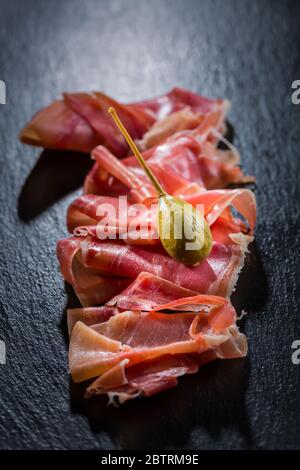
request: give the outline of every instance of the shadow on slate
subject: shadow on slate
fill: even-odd
[[[226,131],[224,137],[231,143],[233,143],[234,138],[235,134],[234,126],[227,120],[226,121]],[[225,150],[228,148],[226,144],[221,141],[218,144],[218,148]]]
[[[43,150],[36,164],[26,180],[19,197],[18,204],[18,213],[19,217],[22,221],[27,222],[41,213],[66,194],[76,189],[82,185],[86,174],[91,167],[92,162],[88,154],[68,151]]]
[[[261,259],[259,250],[255,241],[253,241],[249,247],[249,253],[247,253],[244,266],[239,276],[236,288],[231,297],[231,301],[236,310],[238,316],[242,311],[251,312],[251,315],[262,311],[268,299],[268,282]]]
[[[60,322],[60,326],[63,336],[65,342],[68,347],[69,344],[69,337],[67,321],[67,310],[69,309],[82,307],[79,300],[76,295],[72,286],[67,282],[64,283],[65,287],[65,290],[67,298],[67,303]]]
[[[124,404],[120,407],[107,406],[107,397],[99,396],[89,399],[81,399],[88,382],[80,384],[74,384],[70,379],[71,411],[87,416],[92,431],[99,434],[108,432],[115,441],[117,446],[126,449],[149,449],[166,448],[174,446],[182,447],[189,442],[190,434],[195,427],[203,427],[212,438],[217,438],[225,429],[234,429],[238,430],[250,448],[252,444],[252,438],[245,405],[245,393],[248,387],[249,367],[249,362],[247,358],[227,361],[217,361],[203,366],[197,374],[180,378],[178,387],[152,397],[144,398],[138,398]]]

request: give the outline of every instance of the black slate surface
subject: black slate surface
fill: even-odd
[[[291,103],[291,81],[300,78],[300,6],[298,1],[191,1],[142,1],[134,0],[80,1],[0,0],[0,79],[5,80],[7,88],[7,105],[0,105],[1,208],[0,339],[6,341],[7,365],[0,365],[0,449],[134,449],[139,448],[182,449],[300,449],[300,400],[299,385],[300,367],[291,363],[292,341],[300,339],[299,304],[299,167],[300,107]],[[259,210],[256,243],[239,287],[238,305],[249,312],[242,326],[249,339],[248,359],[209,364],[196,376],[183,378],[177,388],[148,400],[138,400],[118,409],[106,408],[104,399],[82,404],[79,391],[70,385],[67,364],[67,345],[65,335],[65,310],[67,299],[64,283],[59,274],[55,253],[56,240],[66,235],[65,214],[68,204],[80,191],[79,186],[89,165],[87,156],[46,152],[19,144],[17,132],[36,110],[58,97],[61,92],[99,89],[121,100],[141,99],[163,93],[176,84],[211,96],[228,97],[233,103],[230,119],[235,129],[235,141],[241,152],[244,171],[257,177],[256,193]]]

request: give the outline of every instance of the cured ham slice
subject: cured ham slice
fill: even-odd
[[[162,119],[155,122],[153,126],[144,134],[143,138],[138,143],[142,150],[157,146],[167,140],[168,138],[188,130],[196,130],[187,134],[193,135],[198,134],[203,141],[208,136],[212,129],[218,130],[222,127],[227,109],[226,105],[220,104],[219,109],[216,105],[216,109],[205,114],[200,114],[191,110],[189,107],[184,108],[180,111],[174,112]]]
[[[61,271],[65,280],[71,284],[82,305],[87,306],[95,305],[103,303],[122,291],[126,287],[130,284],[131,280],[123,278],[114,279],[112,276],[104,276],[92,269],[86,269],[82,262],[81,253],[81,239],[78,237],[71,237],[67,239],[59,241],[57,245],[57,254],[60,265]]]
[[[70,334],[76,322],[80,321],[87,325],[91,325],[108,320],[112,316],[126,310],[132,310],[149,311],[160,305],[173,301],[179,298],[189,297],[197,294],[197,292],[183,288],[175,284],[164,279],[142,271],[133,282],[119,294],[108,301],[105,306],[95,307],[75,308],[67,310],[67,319],[69,334]]]
[[[133,138],[139,139],[158,121],[173,113],[184,110],[195,114],[195,118],[186,120],[185,124],[182,128],[181,119],[177,118],[171,127],[171,133],[176,129],[176,124],[179,130],[194,127],[202,116],[217,109],[224,117],[227,109],[227,102],[223,100],[211,100],[182,89],[176,88],[165,95],[154,99],[138,103],[122,104],[102,93],[97,92],[91,93],[65,93],[62,100],[56,101],[36,114],[32,119],[21,131],[20,138],[23,143],[55,149],[66,149],[84,152],[89,152],[97,145],[104,145],[120,158],[128,155],[128,147],[120,134],[116,130],[110,118],[107,114],[107,109],[111,106],[115,107]]]
[[[206,296],[196,296],[183,299],[179,299],[180,305],[198,305],[199,312],[190,312],[162,313],[158,311],[144,312],[127,311],[111,317],[108,321],[89,327],[80,322],[76,323],[72,333],[69,353],[71,374],[76,382],[83,381],[104,373],[124,359],[128,359],[128,364],[132,365],[167,354],[200,353],[226,342],[230,335],[227,329],[234,324],[236,319],[235,311],[229,302],[222,298]],[[91,364],[89,355],[94,358],[94,364]],[[168,308],[168,304],[164,304],[163,309]]]
[[[195,136],[178,134],[177,138],[172,138],[160,145],[144,152],[143,156],[154,173],[168,192],[172,194],[178,194],[185,187],[212,189],[224,188],[230,184],[242,184],[253,182],[253,178],[244,175],[241,169],[231,162],[235,160],[231,152],[228,158],[228,151],[219,150],[210,142],[200,143]],[[133,156],[128,157],[118,164],[115,157],[103,147],[97,147],[92,154],[96,162],[87,177],[83,189],[88,193],[117,195],[124,194],[129,194],[129,190],[134,191],[138,187],[145,186],[145,192],[141,197],[151,196],[154,192],[147,178]]]
[[[93,150],[92,155],[101,171],[101,173],[105,172],[105,178],[109,175],[120,181],[127,189],[124,193],[120,190],[119,194],[128,194],[132,201],[141,202],[146,203],[147,199],[157,198],[157,193],[147,176],[138,168],[125,165],[103,146],[100,146]],[[173,171],[165,169],[158,165],[153,165],[148,160],[148,163],[156,177],[159,178],[162,185],[169,194],[174,194],[179,195],[183,193],[194,193],[200,191],[200,186],[195,182],[190,181]],[[107,185],[110,185],[109,180]],[[85,188],[90,187],[86,185]]]
[[[83,305],[95,305],[109,300],[122,291],[126,287],[142,272],[147,272],[156,276],[161,277],[180,286],[197,292],[229,296],[234,288],[239,273],[243,265],[245,253],[252,237],[240,233],[231,235],[231,244],[225,244],[214,241],[212,250],[208,258],[195,267],[187,266],[171,258],[160,246],[150,247],[131,246],[119,241],[102,241],[92,237],[75,237],[63,240],[58,243],[58,257],[65,280],[71,283]],[[69,252],[69,244],[76,245],[77,259],[70,261]]]
[[[84,195],[73,202],[69,209],[67,218],[69,229],[74,229],[77,234],[92,235],[87,238],[83,236],[71,237],[58,243],[58,257],[65,280],[71,283],[83,306],[95,305],[108,301],[122,290],[142,272],[146,271],[185,288],[197,292],[230,295],[234,287],[239,273],[243,265],[245,253],[251,240],[256,218],[256,206],[252,191],[245,189],[236,190],[225,190],[207,191],[185,198],[193,204],[203,204],[204,214],[211,228],[214,242],[213,250],[207,259],[198,266],[189,267],[169,257],[162,248],[157,237],[153,240],[148,240],[142,231],[139,239],[123,241],[124,237],[118,240],[97,240],[98,223],[101,227],[103,211],[97,211],[101,205],[111,204],[111,207],[116,208],[116,218],[109,221],[109,227],[120,231],[120,227],[126,233],[128,226],[128,221],[132,220],[127,212],[130,206],[126,203],[121,214],[118,199],[91,195]],[[156,214],[147,209],[141,216],[143,224],[152,223]],[[245,222],[235,219],[229,210],[230,205],[242,215]],[[146,298],[142,300],[147,304]],[[129,305],[125,308],[133,308]]]
[[[230,221],[236,221],[229,210],[230,206],[234,208],[236,212],[243,216],[248,225],[250,233],[253,234],[256,221],[256,200],[252,191],[247,189],[239,189],[235,190],[218,190],[201,192],[200,194],[188,195],[184,199],[194,205],[203,204],[204,208],[204,213],[209,224],[212,225],[221,216]]]
[[[103,322],[108,320],[112,316],[120,313],[120,310],[116,308],[104,305],[105,306],[96,307],[74,308],[67,310],[67,322],[69,335],[70,335],[77,321],[80,321],[86,325],[91,325]]]
[[[148,208],[144,206],[128,204],[127,200],[90,194],[76,198],[69,207],[67,214],[67,224],[69,231],[79,235],[86,234],[101,238],[106,233],[121,239],[130,244],[158,244],[159,240],[156,229],[157,209],[155,205]],[[238,189],[234,190],[225,190],[203,191],[182,197],[188,202],[196,206],[203,207],[204,214],[210,226],[222,220],[224,231],[224,222],[227,221],[228,234],[241,231],[253,233],[256,220],[256,202],[252,191],[245,189]],[[234,208],[244,219],[244,224],[231,214],[229,208]],[[137,233],[135,238],[131,236],[131,231],[135,228]],[[216,234],[217,228],[216,224],[213,228]]]
[[[197,294],[197,292],[184,288],[165,279],[146,272],[141,272],[131,284],[122,292],[107,302],[108,306],[116,307],[120,310],[140,310],[147,311],[151,310],[159,305],[173,301],[180,298],[190,297]]]
[[[175,385],[179,375],[196,372],[201,362],[201,354],[213,349],[213,354],[206,361],[218,356],[218,348],[230,341],[228,352],[237,356],[245,355],[247,347],[245,338],[239,338],[234,349],[232,336],[241,336],[235,326],[236,314],[230,303],[221,297],[199,295],[182,299],[161,306],[150,312],[127,311],[111,317],[108,321],[89,327],[78,321],[74,327],[71,338],[69,356],[71,373],[74,380],[79,382],[101,375],[88,389],[85,396],[90,396],[96,393],[112,393],[123,401],[141,394],[148,396]],[[159,310],[177,308],[177,313],[163,313]],[[193,310],[181,312],[181,307]],[[226,347],[223,351],[223,357],[226,357]]]
[[[181,354],[160,356],[160,357],[142,362],[130,367],[125,368],[129,361],[126,358],[110,370],[98,378],[86,389],[85,398],[89,398],[95,395],[107,394],[110,403],[115,405],[122,404],[128,400],[141,396],[150,396],[176,386],[178,382],[178,377],[188,374],[192,374],[198,372],[199,368],[205,364],[217,359],[231,359],[244,357],[247,353],[247,341],[245,335],[239,332],[238,328],[234,326],[229,329],[230,337],[222,344],[199,354]]]
[[[31,121],[24,127],[20,134],[20,139],[23,143],[53,149],[72,150],[76,150],[80,152],[88,152],[97,145],[102,144],[102,139],[99,139],[96,133],[91,127],[81,116],[77,114],[68,107],[65,102],[61,101],[55,101],[49,106],[43,109],[33,117]]]
[[[132,218],[129,211],[129,206],[126,198],[122,200],[114,197],[98,196],[91,194],[84,194],[72,202],[67,211],[67,225],[69,232],[73,232],[76,227],[94,225],[101,221],[109,213],[109,225],[118,225],[121,227],[125,226],[125,228]],[[114,211],[114,215],[112,214],[112,210]]]
[[[102,138],[102,144],[108,148],[113,152],[120,157],[125,157],[128,153],[128,147],[121,134],[117,132],[114,124],[107,114],[107,110],[110,106],[114,106],[117,110],[131,135],[136,139],[140,138],[153,123],[153,119],[146,113],[141,110],[136,110],[129,108],[125,105],[122,105],[102,93],[95,93],[91,94],[84,93],[64,94],[65,101],[70,108],[88,122],[97,135]]]
[[[161,304],[166,303],[179,298],[189,297],[198,293],[184,288],[164,279],[142,271],[133,282],[119,294],[108,301],[105,306],[95,307],[75,308],[67,310],[68,329],[70,334],[76,322],[81,320],[85,325],[90,325],[108,320],[112,316],[126,310],[138,310],[149,311]]]
[[[106,373],[95,380],[87,389],[85,393],[85,398],[89,398],[95,395],[107,394],[109,398],[109,403],[115,404],[122,404],[126,401],[138,397],[139,395],[150,396],[176,386],[178,382],[177,378],[186,374],[196,373],[199,368],[196,359],[191,355],[184,354],[180,355],[167,355],[139,363],[126,369],[125,366],[129,362],[125,359],[119,363]]]
[[[225,219],[212,225],[212,230],[214,241],[213,248],[208,258],[197,266],[193,267],[187,266],[169,257],[160,245],[153,247],[130,246],[121,241],[101,241],[94,237],[72,237],[59,241],[57,251],[62,273],[66,281],[72,285],[83,306],[97,305],[110,300],[130,284],[141,272],[146,272],[162,278],[184,288],[198,292],[229,296],[234,289],[239,273],[242,268],[247,247],[253,238],[240,232]],[[233,228],[235,228],[236,233],[231,233]]]
[[[175,86],[168,94],[153,99],[142,101],[128,106],[145,111],[152,115],[157,121],[163,119],[170,114],[188,107],[194,112],[200,114],[206,114],[212,111],[220,109],[224,109],[225,113],[228,109],[228,101],[220,99],[212,100],[189,91]]]

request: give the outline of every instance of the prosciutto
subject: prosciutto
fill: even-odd
[[[197,294],[197,292],[184,288],[165,279],[146,272],[141,272],[131,284],[122,292],[107,302],[107,306],[118,308],[120,310],[145,310],[149,311],[160,305],[166,304],[179,298],[190,297]]]
[[[67,320],[70,339],[69,360],[71,376],[75,382],[89,381],[84,397],[106,394],[110,403],[119,404],[139,396],[150,396],[175,386],[181,376],[197,372],[201,366],[213,360],[244,357],[247,352],[247,340],[237,327],[237,316],[230,299],[254,234],[256,219],[256,203],[254,193],[243,186],[255,179],[245,175],[239,166],[240,157],[234,146],[226,140],[226,114],[230,104],[225,100],[210,100],[177,87],[164,96],[136,103],[122,104],[101,93],[68,93],[36,115],[21,133],[21,139],[25,142],[57,149],[61,148],[91,152],[94,163],[84,182],[83,194],[75,198],[67,210],[68,237],[58,241],[57,255],[64,280],[72,286],[81,304],[79,308],[67,309]],[[213,241],[211,253],[196,266],[188,266],[169,256],[160,242],[157,227],[157,193],[134,157],[128,152],[127,145],[107,113],[108,106],[113,106],[143,154],[145,160],[166,192],[189,203],[202,212],[211,231]]]
[[[159,243],[156,227],[156,217],[157,209],[155,203],[152,207],[141,206],[137,204],[129,205],[127,200],[111,197],[106,197],[89,194],[75,199],[68,208],[67,217],[67,225],[70,232],[79,235],[83,234],[101,237],[104,232],[114,234],[119,238],[131,244],[154,244]],[[222,223],[228,220],[228,229],[231,234],[243,230],[253,235],[256,218],[256,203],[252,191],[245,189],[238,189],[234,190],[224,190],[206,191],[184,196],[183,199],[197,207],[201,206],[208,223],[211,227],[218,222],[213,228],[216,233],[216,227],[221,228]],[[140,237],[134,239],[130,237],[131,227],[141,231]],[[245,219],[244,224],[229,211],[231,207]],[[145,229],[149,230],[149,235],[144,237]]]
[[[73,380],[79,382],[98,377],[87,389],[86,397],[104,393],[114,400],[122,402],[140,395],[148,396],[176,385],[178,377],[186,373],[196,373],[200,365],[218,357],[227,358],[245,356],[247,349],[246,338],[238,330],[235,324],[236,314],[230,302],[221,297],[196,295],[161,305],[150,311],[127,311],[111,316],[109,320],[90,326],[78,321],[72,331],[69,354],[70,368]],[[166,310],[170,310],[170,313],[162,313]]]
[[[88,307],[67,309],[67,319],[69,334],[70,334],[76,322],[81,320],[85,325],[90,325],[102,322],[107,320],[112,316],[126,310],[142,310],[149,311],[161,304],[167,303],[175,300],[179,298],[189,297],[197,294],[197,292],[183,288],[162,278],[146,272],[141,272],[137,277],[130,285],[117,295],[110,299],[105,305],[97,307]]]
[[[130,284],[130,279],[120,277],[116,279],[112,276],[108,275],[104,276],[96,270],[86,268],[82,262],[81,249],[81,239],[75,236],[64,240],[59,241],[57,245],[57,254],[63,276],[66,281],[71,284],[78,298],[83,306],[88,306],[100,304],[105,302],[121,291]]]
[[[144,152],[143,156],[151,169],[161,182],[167,191],[172,194],[177,193],[184,187],[208,189],[220,189],[232,184],[246,184],[254,181],[253,177],[245,176],[237,163],[239,157],[233,154],[233,150],[222,150],[217,148],[217,142],[213,143],[199,139],[199,135],[194,132],[189,134],[180,133],[157,146]],[[89,193],[112,195],[130,195],[129,189],[138,179],[141,185],[145,186],[145,192],[149,186],[150,194],[152,189],[145,175],[134,157],[130,156],[117,164],[116,159],[106,148],[99,146],[92,153],[95,163],[86,178],[84,185],[84,192]]]
[[[78,235],[91,235],[87,239],[82,237],[83,245],[80,238],[73,238],[61,241],[58,245],[58,253],[65,279],[75,285],[74,276],[75,268],[69,268],[69,272],[73,271],[73,275],[67,274],[65,266],[72,266],[72,257],[69,253],[69,245],[81,253],[76,262],[84,267],[77,269],[81,277],[86,267],[94,269],[93,274],[102,277],[110,271],[119,276],[132,277],[138,273],[138,265],[143,263],[148,259],[150,272],[160,275],[158,271],[162,271],[164,266],[164,276],[167,276],[166,265],[176,262],[165,255],[161,249],[158,237],[153,234],[151,228],[155,223],[156,213],[146,208],[137,216],[132,216],[130,212],[131,205],[123,204],[121,214],[118,198],[84,195],[75,200],[68,209],[67,222],[70,232],[74,231]],[[223,252],[223,263],[227,264],[231,258],[243,260],[244,253],[252,235],[256,219],[256,208],[255,199],[252,192],[246,189],[238,189],[236,190],[226,190],[206,191],[185,196],[186,201],[196,205],[201,204],[204,208],[204,214],[212,230],[215,246],[211,256],[218,256]],[[141,224],[144,228],[150,227],[148,237],[144,236],[145,230],[141,232],[139,238],[131,239],[128,227],[133,221],[136,228]],[[106,240],[97,241],[98,229],[103,227],[121,239],[117,242]],[[107,204],[116,209],[115,217],[103,222],[103,210],[98,211]],[[234,217],[228,208],[232,207],[243,216],[246,224]],[[148,250],[125,246],[129,245],[156,245],[155,250]],[[189,270],[194,274],[198,268],[188,268],[180,263],[178,270]],[[124,258],[126,269],[121,268],[122,263],[115,260]],[[228,263],[229,271],[231,271],[231,263]],[[241,232],[245,232],[245,235],[237,235]],[[238,268],[241,262],[236,262]],[[149,233],[155,238],[149,237]],[[99,265],[99,259],[103,260]]]
[[[194,127],[202,121],[204,116],[216,111],[220,117],[217,127],[221,127],[228,108],[228,101],[219,99],[212,100],[186,90],[175,88],[166,94],[160,97],[136,103],[122,104],[100,92],[86,93],[64,93],[62,100],[57,100],[37,113],[32,119],[22,130],[20,134],[20,140],[24,143],[54,149],[64,149],[85,152],[90,152],[97,145],[104,145],[120,158],[128,156],[128,148],[122,136],[117,132],[111,119],[107,114],[107,109],[113,105],[134,139],[140,140],[142,145],[147,147],[178,130],[189,129]],[[169,130],[165,130],[166,126],[165,119],[175,113],[172,125],[167,125]],[[147,134],[158,121],[162,121],[161,129],[158,125],[152,130],[152,134]],[[178,116],[178,112],[190,113],[188,118],[182,119],[182,114]],[[145,134],[145,141],[141,140]],[[159,132],[161,137],[156,137]]]
[[[109,300],[116,295],[142,272],[146,272],[163,278],[187,289],[202,293],[230,296],[235,286],[238,275],[243,265],[248,245],[252,240],[252,236],[240,234],[231,234],[230,243],[214,242],[211,254],[196,267],[187,266],[168,256],[161,246],[151,247],[132,246],[120,241],[101,241],[94,237],[70,237],[59,242],[57,252],[62,272],[65,278],[73,287],[82,304],[85,306],[98,304]],[[73,246],[73,257],[69,256],[70,246]]]
[[[169,257],[161,246],[155,227],[156,211],[151,208],[144,207],[140,214],[133,216],[129,210],[133,207],[124,200],[121,206],[118,198],[89,195],[84,195],[74,200],[68,209],[67,220],[68,229],[78,235],[59,241],[57,248],[58,257],[65,280],[71,283],[83,306],[90,306],[109,301],[113,296],[117,294],[142,272],[147,272],[185,288],[198,292],[229,296],[234,289],[238,275],[243,265],[248,245],[252,240],[256,217],[256,207],[254,195],[249,189],[204,191],[184,197],[187,201],[195,205],[201,204],[207,221],[211,228],[214,242],[212,251],[207,259],[195,267],[187,266]],[[115,216],[105,218],[105,207],[115,208]],[[136,237],[131,237],[130,223],[138,228]],[[230,207],[242,216],[243,220],[233,216]],[[107,237],[101,240],[103,234]],[[108,235],[116,238],[111,239]]]

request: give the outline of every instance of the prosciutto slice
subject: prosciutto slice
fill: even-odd
[[[223,188],[231,184],[243,184],[253,182],[253,178],[244,175],[241,169],[237,165],[231,152],[228,157],[228,151],[220,150],[211,142],[200,142],[196,134],[185,135],[179,134],[175,137],[143,153],[144,158],[154,173],[168,192],[173,194],[181,192],[183,188],[197,188],[214,189]],[[88,193],[118,195],[127,194],[138,184],[145,187],[145,196],[154,193],[147,178],[133,156],[128,157],[118,164],[115,157],[102,146],[95,148],[92,155],[95,160],[94,166],[87,175],[84,185],[84,190]]]
[[[175,300],[181,298],[190,297],[197,294],[197,292],[184,288],[165,279],[146,272],[141,272],[131,284],[122,292],[110,300],[107,305],[112,307],[116,307],[120,310],[151,310],[158,306]]]
[[[57,250],[62,272],[66,280],[70,282],[81,302],[84,306],[100,304],[109,300],[114,296],[118,294],[126,287],[143,271],[163,278],[180,286],[197,292],[228,296],[232,293],[236,283],[238,275],[243,265],[248,244],[252,241],[252,237],[241,233],[232,235],[229,239],[231,243],[214,242],[210,255],[196,267],[187,266],[174,259],[169,257],[160,245],[152,247],[131,246],[120,241],[102,241],[92,237],[72,237],[59,241]],[[69,257],[70,244],[73,248],[73,259]]]
[[[228,105],[225,100],[212,100],[179,88],[175,88],[165,95],[160,97],[138,103],[122,104],[100,92],[89,93],[65,93],[62,100],[56,101],[36,114],[32,119],[21,131],[20,138],[23,143],[55,149],[65,149],[85,152],[89,152],[97,145],[104,145],[120,158],[128,155],[128,148],[121,135],[117,132],[111,119],[107,114],[107,110],[110,106],[114,106],[133,138],[141,139],[150,128],[157,122],[176,112],[184,110],[193,114],[195,118],[185,120],[185,126],[181,125],[181,119],[175,119],[177,125],[172,125],[171,130],[163,135],[168,135],[178,128],[178,130],[194,127],[204,115],[217,110],[224,119]]]
[[[246,354],[247,347],[245,337],[239,333],[235,325],[236,315],[232,305],[222,297],[196,295],[159,306],[150,312],[134,311],[127,311],[111,317],[108,321],[88,327],[79,321],[75,324],[71,337],[69,356],[71,373],[74,380],[78,382],[100,376],[87,390],[86,395],[88,397],[96,393],[105,393],[112,397],[118,397],[121,402],[141,394],[148,396],[175,385],[179,375],[197,372],[200,363],[220,356],[224,357],[239,357]],[[201,360],[201,355],[211,350],[214,352]],[[161,310],[171,310],[176,308],[176,313],[162,313]]]
[[[239,332],[237,326],[232,326],[228,331],[229,337],[224,343],[209,349],[201,353],[166,355],[144,361],[127,368],[128,360],[124,359],[110,370],[95,380],[87,388],[85,394],[85,398],[89,398],[95,395],[101,395],[105,394],[109,397],[109,402],[116,406],[139,396],[144,396],[148,397],[174,387],[178,384],[178,377],[188,374],[192,374],[198,372],[199,368],[207,363],[217,359],[231,359],[245,357],[247,353],[247,341],[245,335]]]
[[[57,254],[63,276],[66,281],[71,284],[78,298],[83,306],[89,306],[103,303],[122,291],[126,287],[130,284],[131,280],[120,277],[116,279],[112,276],[108,275],[104,276],[96,270],[86,268],[82,262],[81,251],[81,239],[78,237],[71,237],[57,243]]]
[[[112,316],[117,314],[121,312],[118,308],[116,308],[104,305],[99,307],[93,307],[73,308],[67,310],[67,321],[69,336],[70,336],[73,329],[76,323],[80,321],[86,325],[91,325],[103,322],[108,320]]]
[[[185,288],[194,290],[203,293],[210,293],[227,296],[232,293],[232,279],[235,279],[243,261],[244,251],[250,237],[239,235],[241,237],[228,246],[214,241],[210,255],[195,267],[187,266],[168,256],[161,246],[154,248],[149,247],[131,246],[117,242],[102,241],[87,237],[81,242],[81,252],[84,266],[99,272],[116,276],[134,278],[143,270],[166,279]]]
[[[147,245],[159,243],[158,235],[156,230],[157,208],[155,204],[149,208],[144,206],[128,204],[127,200],[111,197],[100,196],[89,194],[75,199],[69,207],[67,214],[67,224],[69,231],[78,235],[87,234],[101,238],[106,232],[131,244]],[[218,222],[214,227],[215,234],[222,220],[224,229],[224,222],[228,220],[228,234],[243,231],[253,233],[256,220],[256,203],[253,193],[246,189],[238,189],[234,190],[225,190],[203,191],[182,197],[196,207],[203,207],[204,214],[210,227]],[[229,211],[231,207],[244,218],[244,224]],[[134,237],[130,235],[135,227],[137,232]]]
[[[52,149],[71,150],[75,150],[81,152],[88,152],[97,145],[102,144],[102,139],[99,138],[93,129],[81,116],[77,114],[61,100],[57,100],[47,107],[43,109],[33,117],[31,121],[23,128],[20,134],[20,139],[23,143]]]
[[[256,219],[256,206],[252,191],[245,189],[227,190],[205,191],[184,198],[193,204],[203,204],[204,214],[211,228],[214,242],[213,249],[208,258],[195,267],[189,267],[169,257],[162,248],[158,237],[151,227],[155,226],[156,212],[146,208],[136,217],[131,217],[130,206],[126,201],[120,207],[118,198],[89,195],[84,195],[76,199],[69,208],[67,218],[68,229],[81,236],[71,237],[58,242],[58,257],[65,280],[71,283],[83,306],[90,306],[106,302],[119,293],[143,271],[172,282],[177,285],[201,293],[210,293],[227,296],[231,294],[243,264],[248,245],[251,241]],[[149,232],[145,236],[145,230],[140,231],[138,238],[131,239],[128,224],[134,220],[137,228],[139,216],[144,228],[150,227]],[[98,209],[107,205],[116,209],[114,218],[109,218],[107,227],[103,219],[104,211]],[[97,239],[99,232],[103,227],[110,236],[116,234],[116,240],[108,239]],[[238,219],[231,214],[230,206],[243,216],[244,222]]]
[[[107,320],[112,316],[126,310],[138,310],[149,311],[160,305],[173,301],[179,298],[189,297],[197,294],[197,292],[183,288],[162,278],[146,272],[141,272],[133,282],[119,294],[111,299],[103,306],[97,307],[75,308],[67,310],[67,318],[69,334],[70,334],[76,322],[81,320],[85,325],[90,325],[103,322]]]

